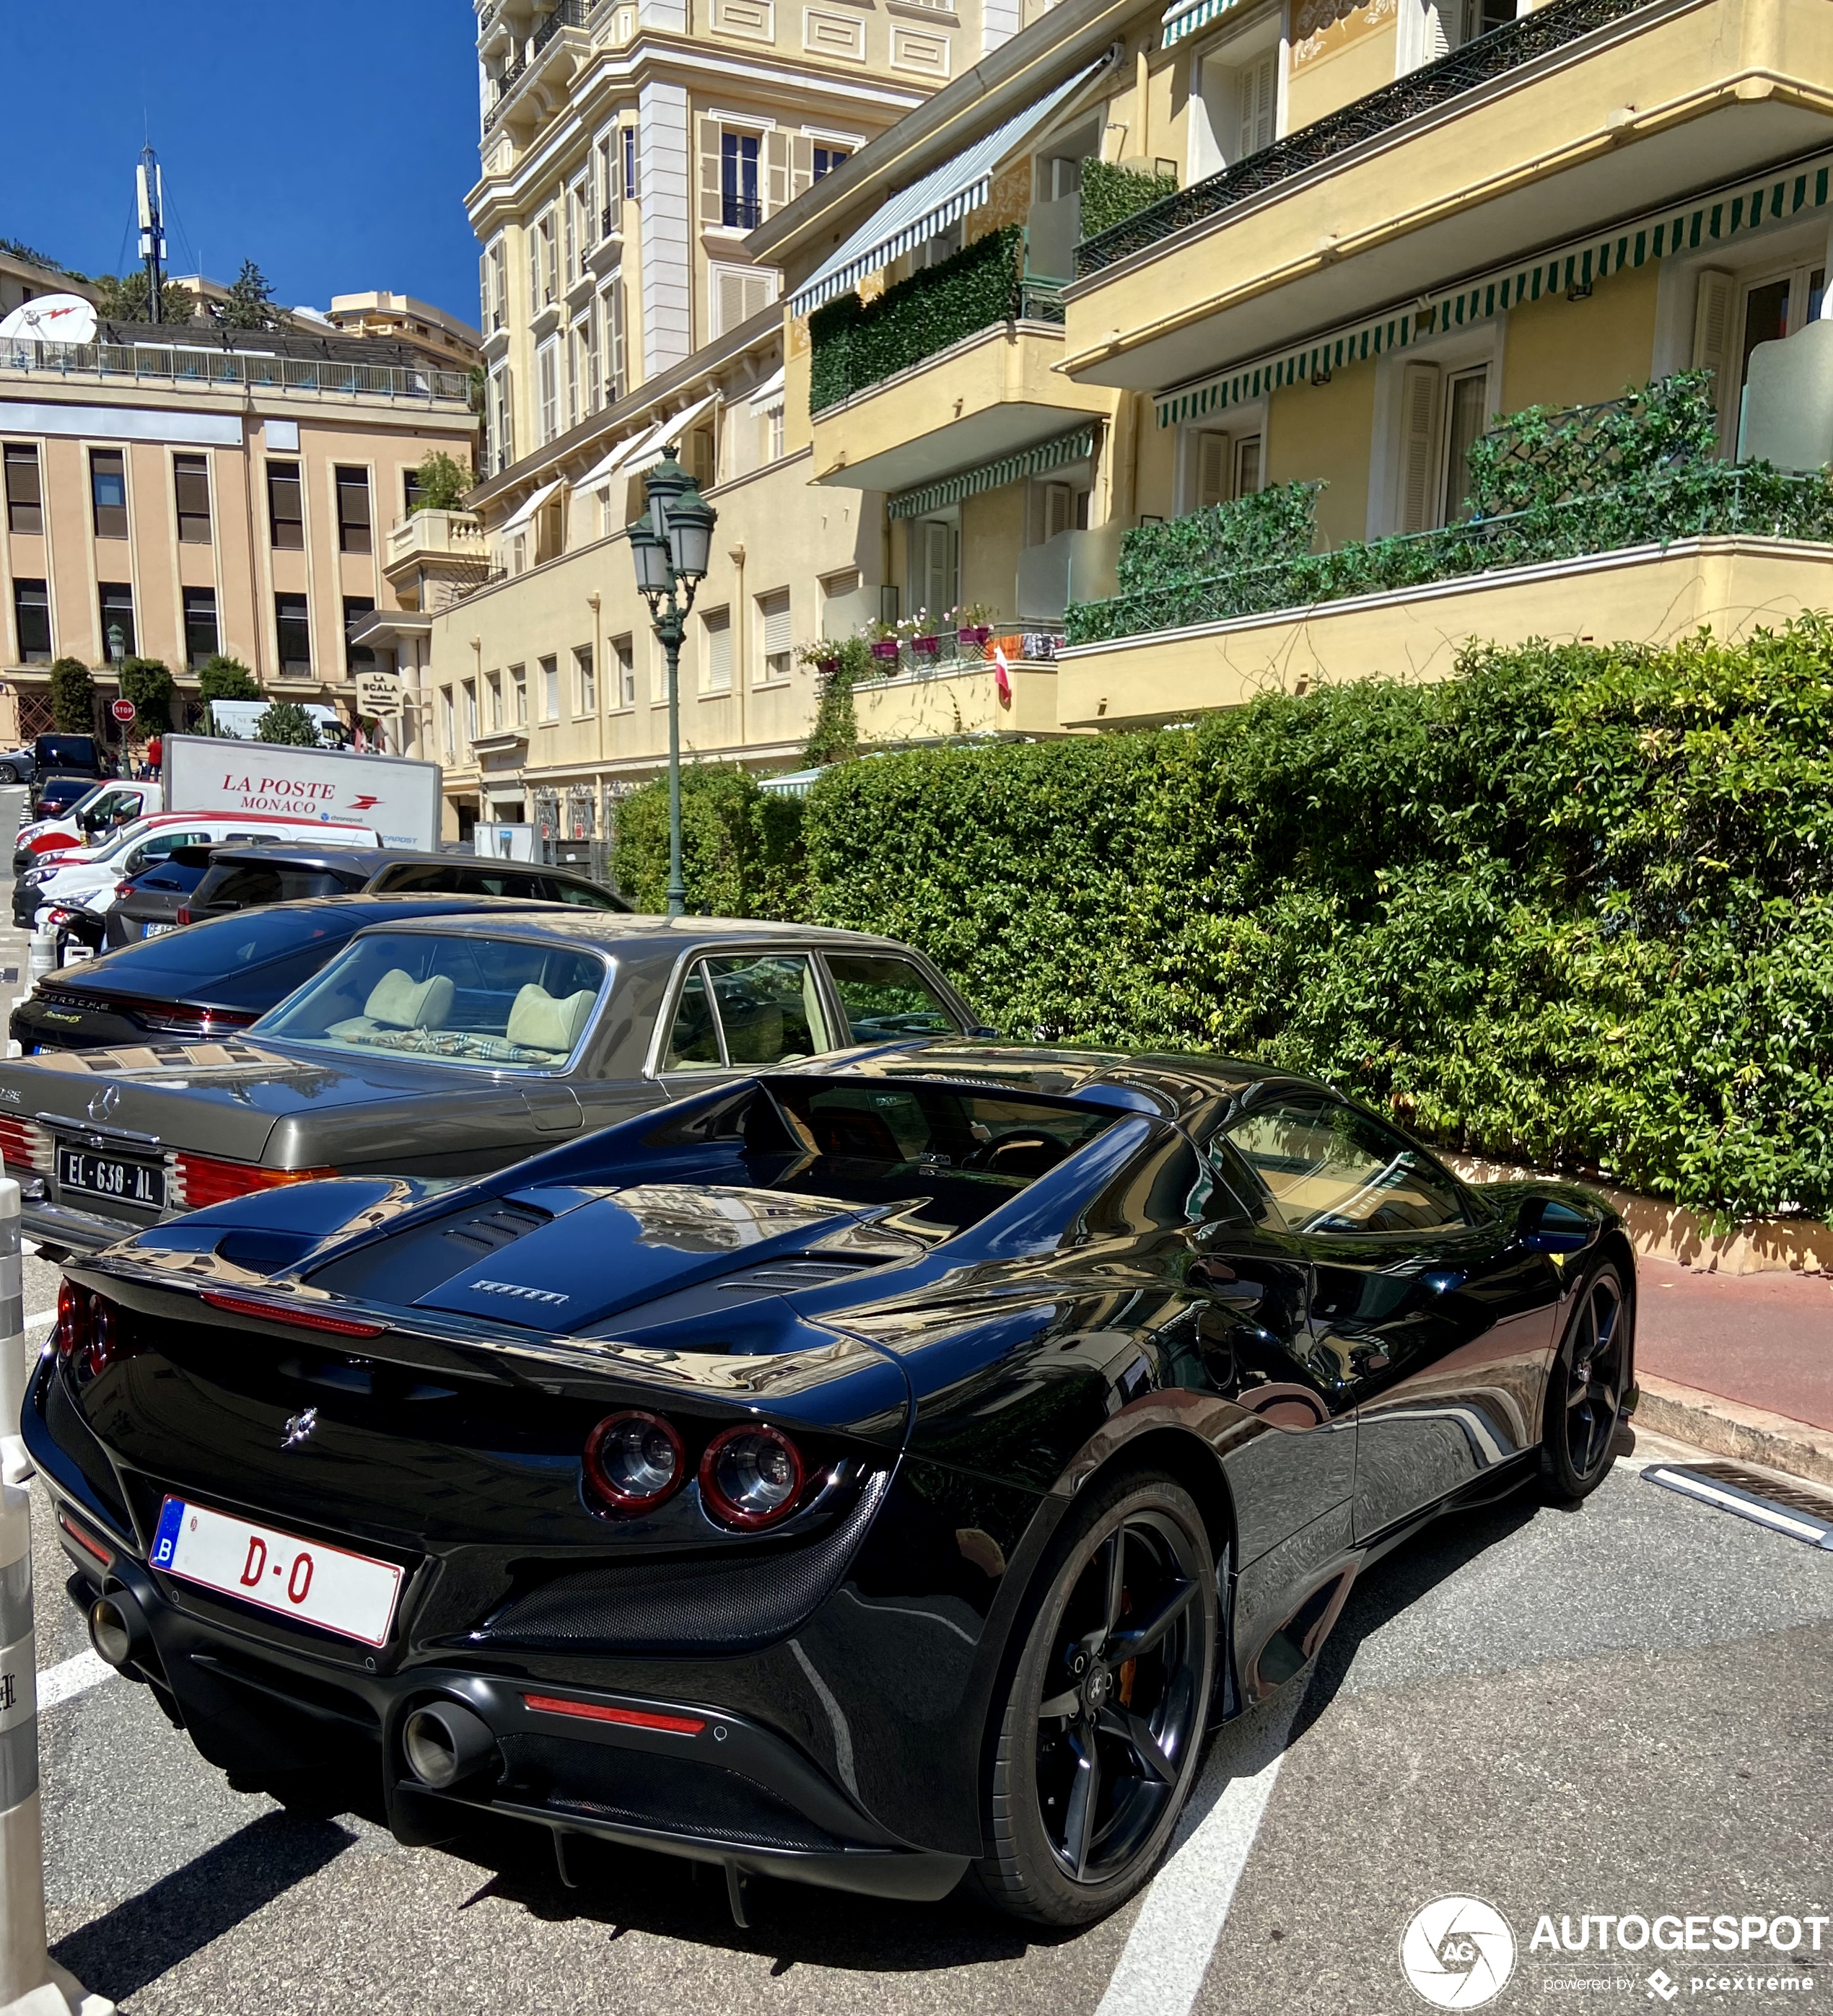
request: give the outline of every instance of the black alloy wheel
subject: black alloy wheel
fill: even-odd
[[[977,1867],[978,1883],[990,1902],[1017,1915],[1057,1925],[1088,1923],[1115,1910],[1147,1882],[1163,1852],[1196,1776],[1215,1670],[1219,1617],[1215,1563],[1202,1514],[1183,1488],[1161,1475],[1120,1478],[1074,1514],[1032,1622],[1004,1702],[992,1770],[987,1855]]]
[[[1549,1495],[1559,1502],[1575,1503],[1597,1488],[1614,1463],[1616,1431],[1620,1423],[1628,1362],[1629,1305],[1622,1279],[1615,1265],[1606,1262],[1584,1283],[1549,1378],[1540,1471]]]

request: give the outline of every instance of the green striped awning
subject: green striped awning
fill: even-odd
[[[1828,203],[1833,157],[1827,156],[1773,181],[1740,185],[1684,208],[1659,213],[1538,257],[1532,264],[1504,268],[1308,342],[1293,351],[1233,365],[1201,381],[1158,395],[1158,424],[1165,428],[1251,400],[1280,387],[1309,383],[1325,375],[1461,326],[1473,326],[1525,302],[1590,286],[1620,271],[1724,241]]]
[[[927,485],[892,495],[887,499],[887,515],[893,520],[920,517],[971,497],[1089,456],[1093,448],[1093,422],[1088,422],[1067,433],[1007,456],[958,473]]]
[[[1169,48],[1237,4],[1239,0],[1176,0],[1176,3],[1168,8],[1161,18],[1162,32],[1160,48]]]

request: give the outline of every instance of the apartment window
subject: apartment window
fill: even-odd
[[[211,538],[208,459],[202,455],[177,454],[173,458],[175,498],[178,537],[181,542],[209,544]]]
[[[1242,67],[1238,74],[1240,120],[1237,158],[1242,158],[1270,146],[1275,136],[1277,89],[1277,53],[1270,52],[1259,59]]]
[[[89,454],[94,532],[98,538],[127,538],[128,532],[124,452],[94,448]]]
[[[215,592],[209,589],[188,589],[183,591],[183,614],[187,666],[196,671],[218,652],[220,647]]]
[[[494,471],[499,473],[508,467],[515,459],[513,414],[513,388],[510,369],[506,365],[492,374],[492,445],[494,454]]]
[[[114,643],[110,632],[119,629],[121,656],[137,655],[133,592],[131,584],[103,582],[99,584],[99,598],[104,651],[111,660],[114,655]]]
[[[278,653],[282,675],[293,677],[309,676],[312,669],[307,597],[304,595],[277,594],[275,599]]]
[[[584,333],[582,329],[575,328],[569,333],[567,351],[567,408],[569,424],[577,424],[584,414],[580,402],[581,386],[584,377],[583,365]]]
[[[593,651],[590,646],[576,647],[574,652],[576,696],[575,713],[583,715],[596,715],[596,682]]]
[[[937,614],[956,606],[959,600],[959,527],[954,521],[945,519],[918,519],[909,521],[909,578],[919,607]]]
[[[558,420],[558,344],[551,341],[541,347],[537,358],[538,383],[540,405],[541,438],[543,443],[553,440],[560,431]]]
[[[467,679],[463,682],[465,736],[468,744],[476,742],[478,733],[477,693],[475,680]]]
[[[636,127],[626,127],[622,129],[623,185],[622,193],[624,200],[633,203],[639,200],[638,135]]]
[[[272,545],[277,549],[302,549],[305,544],[301,465],[295,462],[269,461],[266,466]]]
[[[366,554],[372,550],[371,517],[369,474],[366,469],[340,466],[335,470],[340,551]]]
[[[602,299],[592,303],[587,314],[585,337],[585,393],[588,412],[599,411],[603,401],[601,367],[601,319],[604,305]]]
[[[403,516],[410,517],[422,506],[425,494],[417,466],[409,466],[403,469]]]
[[[528,719],[527,682],[525,667],[513,666],[510,674],[512,689],[514,724],[518,727],[526,727]]]
[[[542,268],[541,305],[546,306],[556,300],[560,293],[560,247],[555,212],[551,209],[540,219],[538,236]]]
[[[494,671],[487,675],[486,686],[488,701],[490,727],[492,733],[501,731],[504,725],[503,698],[501,675]]]
[[[375,668],[375,652],[370,646],[351,643],[351,632],[363,619],[373,613],[376,606],[373,598],[345,596],[343,600],[346,668],[350,676]]]
[[[564,270],[566,280],[569,286],[576,275],[578,263],[582,251],[582,232],[578,224],[578,213],[582,207],[582,199],[578,189],[569,189],[564,204]]]
[[[506,308],[506,248],[500,237],[492,243],[488,253],[488,297],[485,305],[484,333],[488,335],[505,326]]]
[[[611,646],[617,669],[617,704],[621,707],[632,707],[636,701],[636,675],[634,661],[634,642],[632,635],[626,635],[613,639]]]
[[[615,132],[601,135],[595,147],[594,178],[599,212],[599,236],[607,239],[614,234],[616,191]]]
[[[560,715],[557,657],[551,656],[539,660],[542,720],[549,722],[557,721]]]
[[[1259,488],[1260,438],[1258,434],[1233,437],[1226,433],[1205,430],[1197,434],[1192,445],[1191,488],[1194,508],[1201,509],[1251,494]]]
[[[762,419],[762,443],[765,461],[772,462],[783,457],[785,446],[783,405],[779,404],[767,409]]]
[[[456,721],[453,690],[449,686],[441,689],[441,707],[444,747],[448,759],[456,755]]]
[[[52,655],[48,582],[45,580],[17,578],[14,584],[14,610],[16,642],[20,662],[28,664],[48,661]]]
[[[760,682],[787,679],[790,676],[792,660],[790,594],[786,588],[758,597],[761,652]]]
[[[765,308],[776,297],[776,275],[772,270],[713,264],[708,270],[712,311],[712,336],[715,339],[729,333]]]
[[[704,612],[702,618],[706,642],[706,661],[704,691],[712,693],[728,691],[732,686],[732,628],[729,608],[723,607]]]
[[[759,135],[727,131],[721,134],[720,171],[721,221],[726,228],[753,229],[762,221],[758,193]]]
[[[4,447],[4,475],[9,531],[15,534],[40,535],[42,531],[41,481],[38,449],[34,445],[8,442]]]
[[[1517,16],[1516,0],[1462,0],[1462,40],[1467,42],[1514,21]]]
[[[812,178],[817,181],[833,171],[849,157],[849,150],[817,145],[812,149]]]
[[[606,394],[607,404],[622,396],[628,383],[626,370],[625,291],[621,277],[604,297],[609,333],[608,380]]]
[[[1262,441],[1258,434],[1242,437],[1236,442],[1234,455],[1234,473],[1235,495],[1238,498],[1251,495],[1261,489]]]
[[[1441,523],[1449,524],[1464,517],[1470,476],[1467,458],[1471,448],[1485,430],[1488,416],[1488,371],[1485,368],[1453,376],[1448,387],[1446,423],[1446,452]]]

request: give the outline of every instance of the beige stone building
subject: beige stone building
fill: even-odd
[[[538,820],[569,837],[603,832],[608,801],[665,760],[663,662],[636,588],[624,529],[642,503],[641,472],[675,439],[719,515],[713,571],[700,592],[682,664],[682,741],[690,754],[783,769],[796,759],[812,715],[815,684],[796,647],[878,615],[888,574],[877,499],[812,490],[805,409],[787,400],[777,273],[753,257],[749,236],[953,79],[967,76],[1021,25],[1014,0],[481,0],[478,9],[482,175],[467,200],[479,241],[487,402],[486,477],[465,513],[425,514],[403,528],[386,565],[406,610],[375,630],[421,685],[423,730],[448,769],[448,833],[459,837],[477,819]]]
[[[20,697],[20,730],[28,735],[48,725],[45,665],[59,655],[105,668],[114,630],[127,653],[164,660],[180,681],[218,650],[241,659],[277,695],[348,700],[350,671],[371,662],[371,647],[350,635],[373,610],[391,610],[395,599],[384,567],[387,537],[413,502],[411,472],[431,448],[472,462],[477,433],[466,377],[391,344],[192,325],[105,326],[92,345],[0,344],[0,450],[5,499],[0,517],[0,675]]]

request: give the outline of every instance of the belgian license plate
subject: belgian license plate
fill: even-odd
[[[287,1534],[167,1496],[164,1501],[150,1556],[150,1566],[183,1580],[373,1646],[387,1643],[405,1571],[398,1566]]]
[[[168,933],[176,928],[173,924],[160,923],[148,923],[143,927],[142,938],[149,938]]]
[[[57,1148],[57,1180],[60,1190],[153,1210],[164,1210],[167,1201],[167,1172],[163,1165],[146,1163],[113,1154],[75,1149],[59,1143]]]

